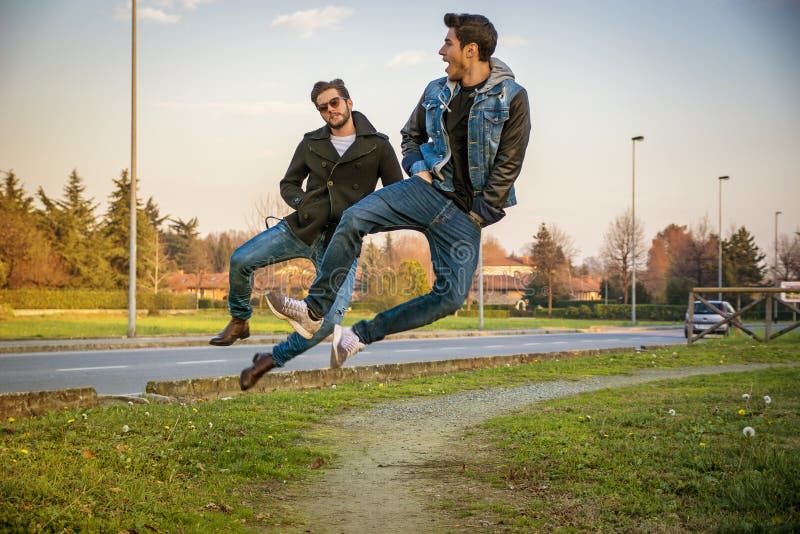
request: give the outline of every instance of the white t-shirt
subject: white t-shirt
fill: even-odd
[[[351,135],[343,136],[336,136],[332,135],[330,136],[331,142],[338,153],[340,158],[354,142],[356,137],[356,133]]]

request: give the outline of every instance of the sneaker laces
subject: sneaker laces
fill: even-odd
[[[364,344],[360,340],[358,336],[351,331],[343,332],[339,345],[347,358],[359,352],[364,348]]]
[[[281,296],[282,300],[282,310],[285,315],[304,320],[309,319],[307,307],[304,301],[290,298],[285,296]]]

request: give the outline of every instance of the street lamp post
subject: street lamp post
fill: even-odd
[[[774,270],[773,274],[775,287],[779,287],[778,266],[778,216],[782,214],[781,210],[775,212],[774,239],[774,252],[775,256],[774,261]],[[777,299],[773,299],[774,305],[774,311],[773,316],[777,322],[778,317],[777,314],[778,312]]]
[[[718,178],[719,190],[719,210],[718,217],[719,215],[718,224],[718,287],[722,288],[722,182],[730,179],[730,176],[721,176]],[[722,301],[722,293],[721,290],[718,294],[718,300]]]
[[[636,241],[636,228],[635,205],[635,150],[636,142],[645,140],[643,136],[636,136],[631,138],[632,144],[632,221],[631,262],[632,280],[631,299],[632,305],[631,318],[632,326],[636,326],[636,253],[635,249]]]
[[[137,219],[137,171],[136,166],[137,142],[137,98],[136,89],[137,85],[136,26],[136,0],[132,0],[131,77],[131,150],[130,189],[129,266],[128,311],[128,328],[127,333],[128,337],[136,337],[136,295],[137,229],[136,225]]]
[[[778,275],[778,216],[782,214],[782,211],[776,211],[775,214],[774,237],[774,252],[775,256],[774,261],[774,284],[777,288],[779,284]]]

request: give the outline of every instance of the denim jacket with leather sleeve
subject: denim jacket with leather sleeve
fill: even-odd
[[[505,215],[504,208],[516,204],[514,183],[519,175],[530,135],[530,110],[525,89],[515,82],[513,72],[501,60],[490,58],[491,72],[486,82],[476,93],[468,120],[468,158],[470,178],[474,194],[472,210],[486,225],[496,222]],[[410,176],[426,169],[433,174],[435,187],[443,191],[455,191],[451,167],[447,165],[452,155],[449,138],[444,126],[444,112],[453,96],[460,90],[460,85],[444,77],[430,82],[402,131],[402,167]]]

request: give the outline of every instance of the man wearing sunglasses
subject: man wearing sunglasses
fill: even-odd
[[[367,234],[401,228],[418,230],[427,236],[436,278],[432,291],[379,314],[371,321],[361,321],[349,329],[335,328],[331,359],[337,366],[370,344],[388,335],[422,326],[457,311],[466,299],[477,266],[481,229],[505,216],[504,209],[516,203],[513,185],[520,173],[530,133],[530,113],[526,91],[515,82],[513,73],[504,63],[492,57],[497,41],[497,32],[489,20],[480,15],[448,13],[443,18],[448,31],[439,53],[446,64],[447,76],[430,82],[402,131],[403,166],[412,178],[373,193],[345,212],[322,261],[321,269],[305,300],[297,301],[273,292],[266,298],[275,315],[287,319],[302,336],[313,336],[333,303],[340,288],[340,277],[334,276],[358,256],[363,237]]]
[[[331,236],[344,210],[375,190],[378,180],[385,186],[402,180],[402,170],[387,136],[377,131],[364,115],[352,109],[353,103],[342,79],[335,79],[329,82],[317,81],[311,92],[311,100],[326,124],[320,128],[304,135],[295,152],[280,186],[281,196],[294,211],[276,225],[257,235],[239,247],[231,256],[229,276],[229,310],[232,317],[226,328],[210,340],[211,345],[226,346],[250,336],[248,321],[252,313],[250,302],[254,271],[265,266],[296,258],[309,258],[319,270],[320,263]],[[257,353],[253,359],[253,365],[243,370],[240,376],[240,385],[243,390],[251,388],[261,376],[276,366],[281,367],[289,360],[309,349],[327,337],[341,320],[349,303],[354,284],[356,266],[355,257],[343,270],[339,292],[327,310],[318,330],[307,339],[295,333],[275,346],[270,352]]]

